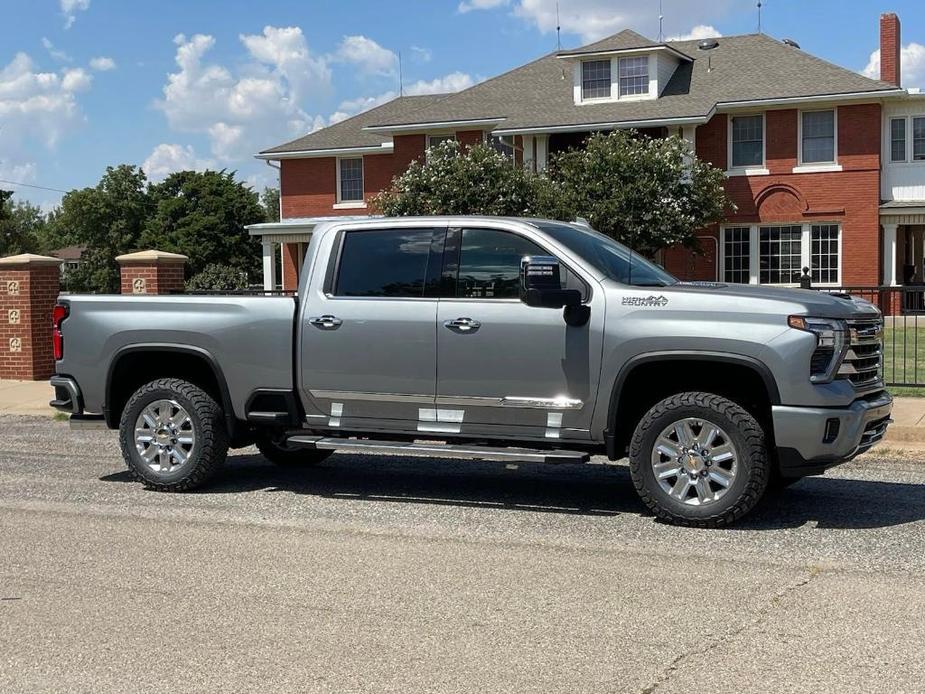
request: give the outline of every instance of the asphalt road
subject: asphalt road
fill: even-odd
[[[767,502],[734,530],[704,531],[670,528],[645,514],[621,465],[525,466],[513,471],[492,463],[336,455],[315,469],[280,471],[252,452],[233,455],[219,481],[203,492],[177,496],[148,492],[129,480],[110,432],[76,432],[45,419],[0,416],[0,691],[127,692],[131,691],[518,692],[925,692],[925,461],[874,451],[824,478],[807,480]]]

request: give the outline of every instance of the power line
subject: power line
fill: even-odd
[[[0,183],[12,185],[20,186],[42,190],[63,193],[68,193],[69,191],[48,187],[13,181],[2,179],[0,179]]]

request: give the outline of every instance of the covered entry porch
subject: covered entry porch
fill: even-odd
[[[903,293],[902,312],[925,312],[925,201],[892,201],[881,205],[880,217],[883,234],[882,265],[882,285],[887,286],[908,288]],[[913,291],[920,287],[922,291]]]
[[[279,222],[256,224],[247,227],[250,235],[261,240],[262,251],[263,291],[296,291],[306,250],[316,227],[320,224],[333,221],[345,221],[368,218],[365,216],[328,216],[322,217],[284,219]]]

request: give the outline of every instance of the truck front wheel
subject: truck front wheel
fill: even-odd
[[[720,527],[730,524],[750,511],[765,493],[770,472],[764,431],[752,415],[739,405],[718,395],[701,392],[688,392],[674,395],[659,402],[644,415],[636,427],[630,446],[630,466],[633,482],[642,500],[659,518],[678,525],[698,527]]]
[[[120,423],[120,446],[127,465],[132,474],[148,488],[160,491],[186,491],[201,486],[213,476],[225,461],[229,444],[222,408],[210,395],[194,384],[178,379],[165,378],[153,381],[139,388],[130,398],[123,411]]]

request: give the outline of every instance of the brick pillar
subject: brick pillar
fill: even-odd
[[[298,288],[300,267],[298,260],[298,243],[284,243],[282,246],[282,289],[288,291],[296,291]]]
[[[53,375],[55,370],[52,346],[52,312],[58,296],[61,260],[54,258],[29,254],[0,258],[0,379],[43,380]]]
[[[183,292],[184,286],[184,267],[188,257],[184,255],[153,250],[149,250],[118,256],[115,260],[120,264],[121,274],[121,294],[167,294]]]

